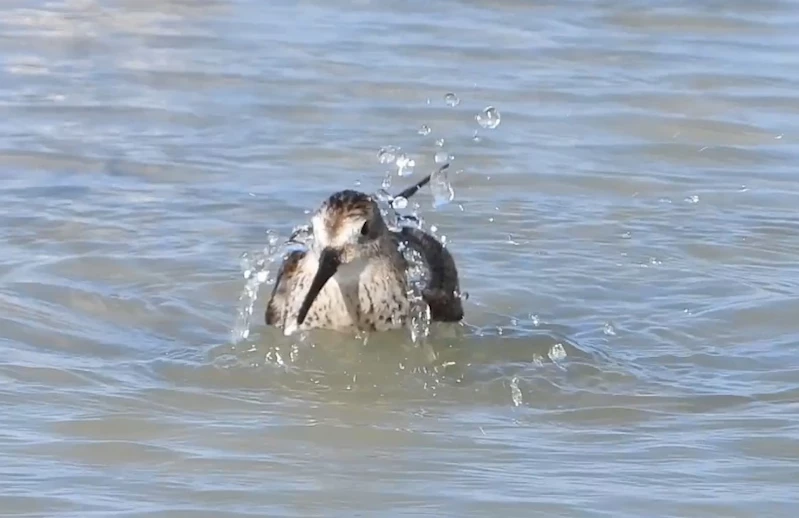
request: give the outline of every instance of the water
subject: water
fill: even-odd
[[[799,3],[790,1],[704,3],[456,1],[438,3],[336,2],[9,0],[0,14],[0,150],[2,359],[0,363],[0,514],[35,516],[453,516],[708,517],[793,516],[799,477],[799,300],[799,227],[796,222]],[[464,326],[419,326],[415,344],[407,333],[350,337],[323,333],[295,341],[263,326],[263,307],[277,263],[267,264],[273,236],[279,247],[333,189],[350,188],[396,193],[436,168],[436,152],[446,151],[454,199],[435,208],[430,187],[410,198],[403,212],[414,213],[448,245],[460,267],[467,319]],[[376,153],[390,144],[415,162],[414,172],[400,176],[396,161],[381,165]],[[250,322],[239,322],[247,281],[259,282]],[[501,125],[487,130],[474,117],[491,105],[501,114]],[[249,281],[242,275],[241,256],[255,260]]]

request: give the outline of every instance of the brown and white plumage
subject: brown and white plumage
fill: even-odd
[[[388,228],[375,201],[369,195],[353,190],[345,190],[332,194],[312,216],[313,241],[309,249],[291,252],[282,262],[265,314],[266,324],[282,328],[287,336],[298,330],[321,328],[339,330],[354,329],[380,331],[399,328],[405,325],[411,309],[406,272],[408,265],[399,248],[401,242],[417,251],[423,259],[429,272],[428,281],[421,295],[429,306],[432,320],[453,322],[463,319],[463,310],[459,294],[458,272],[451,254],[432,236],[418,229],[407,228],[394,232]],[[404,192],[414,192],[426,181]]]

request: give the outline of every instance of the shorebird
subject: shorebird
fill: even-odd
[[[411,309],[406,271],[409,265],[400,250],[401,246],[409,247],[420,254],[428,273],[427,281],[422,290],[422,299],[429,306],[432,321],[457,322],[464,317],[459,291],[458,273],[452,254],[431,235],[417,228],[403,227],[396,232],[389,229],[373,196],[354,190],[342,190],[329,196],[311,217],[313,239],[308,249],[291,251],[282,261],[265,313],[265,324],[281,328],[287,337],[298,330],[322,329],[381,331],[401,328],[407,323]],[[406,199],[431,180],[429,176],[399,194]]]

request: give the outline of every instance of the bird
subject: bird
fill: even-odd
[[[312,241],[307,249],[290,251],[282,260],[265,311],[266,325],[282,329],[284,335],[289,336],[296,332],[314,329],[372,331],[383,331],[402,328],[408,323],[412,307],[407,272],[410,264],[401,251],[404,246],[416,252],[428,274],[421,291],[422,300],[429,308],[431,321],[458,322],[464,318],[458,270],[452,255],[433,235],[412,226],[403,226],[394,231],[388,227],[374,196],[352,189],[336,191],[325,199],[311,217]],[[408,198],[431,180],[428,176],[396,196]]]

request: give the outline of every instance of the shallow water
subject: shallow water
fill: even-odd
[[[791,1],[674,2],[664,9],[645,2],[541,2],[452,0],[431,4],[375,1],[321,2],[70,0],[58,2],[10,0],[0,14],[0,163],[2,212],[0,405],[0,514],[34,516],[462,516],[709,517],[792,516],[799,487],[799,320],[799,225],[796,218],[799,106],[799,3]],[[388,168],[376,155],[385,145],[401,146],[417,163],[413,175],[391,177],[393,193],[433,170],[435,152],[450,154],[454,201],[434,209],[429,189],[414,197],[428,226],[435,225],[457,259],[467,300],[464,326],[434,326],[424,344],[414,345],[403,332],[357,338],[324,332],[293,341],[262,325],[268,285],[261,287],[246,340],[231,339],[245,283],[239,265],[242,252],[259,253],[268,243],[267,230],[285,239],[334,188],[379,189]],[[495,130],[481,128],[474,116],[491,105],[502,115]]]

